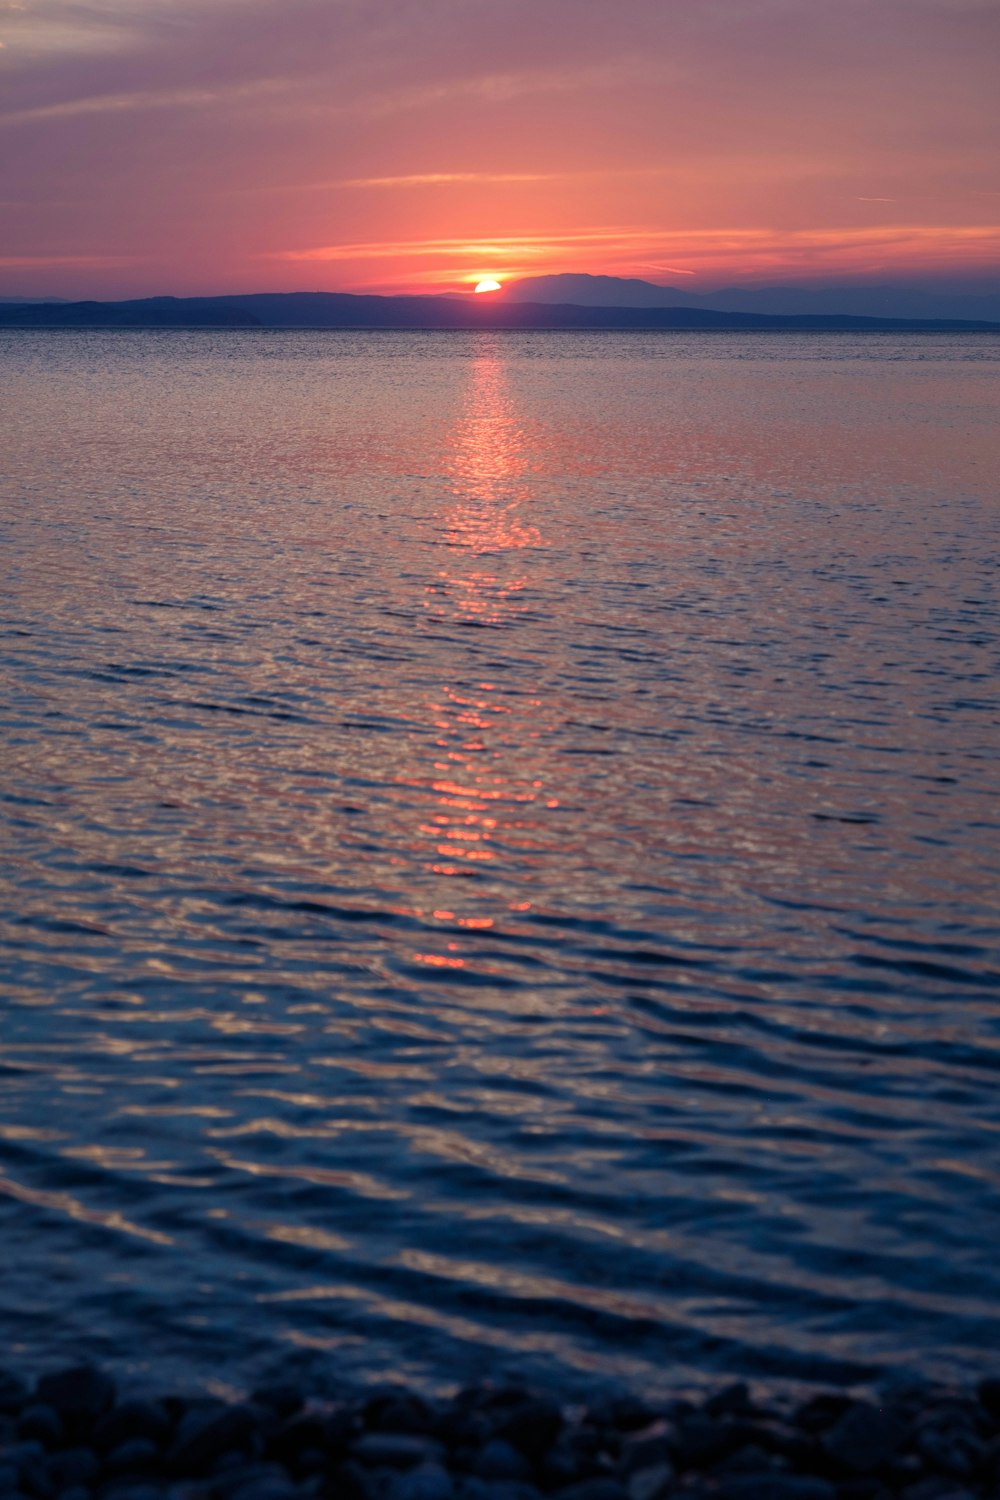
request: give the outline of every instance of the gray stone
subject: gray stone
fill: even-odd
[[[904,1500],[974,1500],[972,1493],[966,1489],[955,1487],[954,1482],[939,1476],[932,1476],[908,1487],[901,1492]]]
[[[163,1500],[163,1487],[148,1482],[138,1483],[131,1481],[126,1481],[119,1484],[115,1484],[102,1491],[102,1500]]]
[[[127,1475],[147,1472],[155,1466],[159,1457],[159,1449],[154,1442],[146,1438],[137,1437],[128,1440],[120,1444],[108,1453],[105,1461],[107,1472],[112,1475]]]
[[[519,1402],[504,1415],[496,1427],[496,1435],[504,1439],[536,1463],[556,1440],[563,1426],[563,1416],[561,1408],[555,1400],[541,1397]]]
[[[459,1490],[460,1500],[540,1500],[540,1493],[533,1485],[520,1481],[485,1480],[474,1476],[468,1476],[462,1480]]]
[[[827,1393],[818,1394],[810,1398],[796,1409],[793,1418],[795,1425],[811,1433],[817,1433],[829,1430],[843,1416],[853,1407],[851,1398],[840,1393]]]
[[[672,1423],[660,1422],[644,1431],[627,1437],[621,1448],[621,1468],[628,1473],[667,1462],[673,1462],[676,1446],[676,1434]]]
[[[431,1410],[424,1400],[414,1394],[393,1389],[374,1394],[366,1403],[363,1414],[365,1426],[371,1431],[401,1433],[413,1435],[427,1435],[432,1422]]]
[[[846,1469],[859,1474],[870,1473],[893,1458],[902,1447],[908,1435],[908,1426],[892,1408],[878,1408],[866,1402],[859,1401],[851,1405],[824,1435],[822,1442],[828,1456]]]
[[[716,1416],[745,1413],[751,1409],[750,1394],[747,1384],[741,1380],[730,1384],[709,1398],[705,1404],[705,1411],[711,1416]]]
[[[302,1493],[290,1479],[266,1478],[257,1480],[230,1492],[231,1500],[296,1500]]]
[[[738,1450],[727,1458],[722,1465],[715,1468],[713,1472],[719,1475],[736,1476],[769,1472],[782,1472],[782,1466],[779,1459],[756,1444],[751,1444]]]
[[[183,1420],[175,1441],[167,1456],[170,1467],[177,1473],[204,1474],[226,1454],[232,1451],[243,1453],[254,1451],[258,1415],[253,1407],[236,1405],[230,1407],[220,1406],[191,1410]]]
[[[376,1485],[374,1475],[351,1459],[338,1465],[329,1475],[328,1492],[339,1500],[372,1500],[376,1493]]]
[[[0,1413],[10,1414],[19,1411],[27,1402],[29,1398],[29,1387],[17,1374],[0,1368]]]
[[[836,1500],[836,1488],[826,1480],[811,1477],[770,1472],[766,1474],[753,1474],[727,1477],[716,1491],[720,1500]]]
[[[524,1455],[503,1439],[496,1438],[487,1442],[477,1451],[469,1465],[470,1472],[484,1479],[512,1480],[524,1480],[530,1478],[530,1467]]]
[[[36,1397],[39,1402],[53,1408],[64,1421],[94,1421],[113,1405],[116,1393],[115,1382],[106,1372],[89,1365],[79,1365],[62,1370],[43,1377],[37,1382]]]
[[[672,1441],[677,1462],[681,1468],[709,1466],[720,1462],[757,1437],[756,1430],[751,1424],[726,1417],[716,1419],[702,1416],[694,1416],[681,1423],[676,1430],[676,1436]]]
[[[127,1441],[137,1438],[146,1439],[162,1447],[168,1443],[172,1435],[173,1427],[169,1416],[161,1401],[131,1399],[120,1403],[102,1417],[93,1429],[93,1441],[96,1447],[105,1450],[110,1450]]]
[[[383,1468],[406,1469],[422,1463],[440,1461],[443,1455],[440,1444],[421,1436],[401,1433],[367,1433],[352,1444],[351,1455],[370,1468]]]
[[[559,1490],[576,1482],[587,1473],[581,1466],[579,1455],[568,1440],[564,1432],[543,1456],[538,1468],[540,1481],[546,1490]]]
[[[282,1422],[301,1410],[305,1404],[303,1394],[297,1386],[287,1383],[278,1383],[256,1388],[250,1397],[252,1404],[271,1410]]]
[[[565,1487],[557,1492],[557,1500],[628,1500],[627,1491],[619,1480],[611,1478],[595,1477]]]
[[[209,1482],[214,1500],[226,1500],[239,1490],[264,1481],[290,1482],[288,1473],[279,1463],[248,1461],[240,1455],[231,1455],[234,1461],[220,1465]]]
[[[70,1488],[90,1486],[96,1478],[99,1471],[99,1464],[96,1454],[88,1447],[77,1447],[52,1455],[46,1465],[49,1477],[57,1492]]]
[[[988,1377],[979,1382],[977,1389],[979,1402],[995,1423],[1000,1423],[1000,1378],[994,1377]]]
[[[650,1465],[632,1472],[628,1480],[627,1489],[629,1500],[659,1500],[673,1480],[675,1471],[671,1462],[666,1459],[659,1463]]]
[[[22,1440],[34,1440],[40,1442],[45,1448],[55,1448],[63,1442],[65,1436],[63,1423],[54,1409],[47,1404],[35,1403],[23,1409],[17,1421],[17,1433]]]
[[[454,1500],[455,1486],[452,1477],[441,1464],[426,1462],[408,1470],[394,1473],[385,1490],[385,1500]]]
[[[920,1431],[917,1442],[918,1451],[930,1466],[954,1478],[962,1480],[971,1479],[985,1460],[986,1450],[973,1431],[963,1427],[948,1429],[929,1427]]]

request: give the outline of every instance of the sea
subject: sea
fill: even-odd
[[[515,1378],[567,1392],[696,1390],[736,1377],[770,1386],[870,1386],[901,1373],[961,1381],[995,1369],[1000,1335],[1000,382],[1000,338],[986,334],[0,330],[2,446],[0,1045],[0,1328],[8,1360],[26,1371],[92,1357],[145,1386],[242,1391],[265,1379],[311,1379],[319,1389],[402,1381],[433,1394],[482,1378]]]

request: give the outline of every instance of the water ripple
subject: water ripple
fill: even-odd
[[[998,620],[995,341],[988,339],[183,333],[3,334],[0,347],[9,448],[0,708],[6,744],[0,815],[5,840],[0,1218],[11,1271],[0,1290],[0,1322],[28,1364],[79,1351],[185,1382],[209,1369],[236,1382],[297,1369],[426,1383],[508,1372],[582,1388],[624,1380],[652,1390],[729,1371],[771,1380],[861,1381],[900,1364],[943,1375],[992,1365],[1000,1325],[995,1243],[1000,1225],[1000,988],[997,829]]]

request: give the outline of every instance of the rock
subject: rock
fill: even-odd
[[[29,1389],[26,1382],[14,1373],[0,1368],[0,1413],[11,1414],[18,1412],[29,1400]]]
[[[895,1489],[902,1489],[917,1482],[926,1477],[925,1465],[919,1454],[903,1451],[895,1456],[881,1471],[886,1483]]]
[[[826,1480],[805,1476],[776,1473],[726,1477],[717,1491],[718,1500],[837,1500],[837,1492],[834,1486]]]
[[[841,1482],[836,1486],[837,1500],[894,1500],[894,1496],[880,1481],[870,1478],[858,1478]]]
[[[540,1492],[532,1485],[522,1481],[508,1480],[484,1480],[471,1475],[462,1480],[458,1490],[459,1500],[541,1500]]]
[[[972,1492],[963,1488],[956,1488],[953,1482],[935,1476],[908,1487],[901,1492],[903,1500],[975,1500]]]
[[[278,1383],[256,1388],[251,1395],[250,1400],[253,1405],[264,1408],[274,1413],[282,1422],[301,1411],[305,1403],[303,1394],[297,1386],[287,1383]]]
[[[372,1431],[418,1435],[426,1435],[432,1426],[432,1414],[426,1402],[415,1395],[394,1391],[375,1395],[368,1400],[363,1411],[363,1422]]]
[[[396,1433],[379,1433],[371,1432],[363,1435],[351,1445],[351,1455],[368,1467],[403,1469],[425,1462],[437,1462],[443,1457],[440,1445],[430,1439],[415,1435]]]
[[[229,1500],[300,1500],[301,1493],[290,1478],[263,1478],[229,1492]]]
[[[494,1430],[494,1424],[488,1413],[468,1406],[461,1406],[453,1403],[438,1415],[432,1430],[434,1436],[449,1449],[456,1450],[464,1448],[475,1449],[488,1441]]]
[[[294,1468],[302,1452],[318,1448],[325,1451],[335,1446],[329,1442],[330,1420],[318,1413],[303,1412],[294,1415],[267,1436],[265,1448],[268,1457],[277,1459]]]
[[[980,1403],[995,1424],[1000,1424],[1000,1377],[988,1377],[979,1382],[977,1389],[977,1396]],[[0,1391],[2,1391],[2,1383],[0,1383]]]
[[[57,1493],[69,1488],[90,1486],[96,1478],[100,1467],[97,1455],[89,1447],[75,1447],[50,1456],[46,1465],[49,1478]]]
[[[164,1404],[160,1401],[134,1399],[121,1402],[104,1415],[93,1428],[92,1441],[97,1448],[106,1451],[113,1449],[132,1439],[143,1439],[153,1442],[159,1447],[166,1447],[173,1434],[173,1424]]]
[[[167,1455],[167,1464],[173,1473],[198,1475],[206,1473],[226,1454],[233,1451],[248,1453],[254,1451],[258,1417],[256,1409],[245,1405],[233,1405],[190,1410],[181,1423],[174,1442]]]
[[[19,1481],[19,1474],[18,1469],[15,1465],[7,1463],[0,1455],[0,1495],[6,1495],[16,1489]]]
[[[35,1394],[38,1402],[51,1407],[65,1423],[93,1423],[114,1404],[116,1392],[115,1384],[110,1375],[96,1367],[88,1365],[78,1365],[44,1376],[38,1381]]]
[[[218,1465],[214,1473],[204,1486],[214,1500],[226,1500],[241,1489],[266,1481],[279,1481],[284,1484],[292,1482],[287,1472],[280,1464],[261,1461],[233,1453]],[[193,1486],[196,1490],[201,1487],[197,1483]]]
[[[126,1480],[120,1483],[116,1483],[102,1491],[102,1500],[163,1500],[163,1489],[159,1486],[149,1482],[138,1482]]]
[[[631,1396],[613,1397],[608,1401],[592,1405],[588,1410],[588,1418],[593,1425],[613,1427],[622,1432],[633,1432],[651,1426],[657,1419],[657,1412],[640,1398]],[[688,1415],[695,1409],[688,1403],[684,1403]]]
[[[628,1500],[659,1500],[673,1481],[675,1471],[672,1463],[666,1459],[660,1462],[633,1471],[628,1479],[627,1488]]]
[[[986,1449],[973,1432],[961,1427],[950,1428],[930,1426],[920,1430],[917,1441],[918,1451],[931,1467],[945,1474],[961,1480],[971,1479],[985,1461]]]
[[[780,1457],[791,1467],[804,1472],[824,1469],[826,1461],[822,1447],[814,1434],[780,1420],[771,1420],[758,1424],[756,1441],[768,1452]]]
[[[45,1404],[37,1403],[24,1408],[17,1422],[17,1432],[20,1439],[37,1441],[47,1448],[51,1449],[59,1446],[64,1440],[65,1435],[63,1423],[53,1408]]]
[[[504,1439],[496,1438],[483,1445],[473,1456],[469,1466],[470,1472],[480,1478],[506,1480],[526,1480],[530,1478],[530,1467],[525,1456]]]
[[[393,1474],[386,1488],[384,1500],[455,1500],[455,1484],[450,1474],[442,1465],[434,1463],[423,1463],[413,1468]]]
[[[823,1436],[823,1449],[835,1464],[850,1472],[862,1474],[872,1472],[893,1458],[903,1445],[907,1436],[907,1426],[893,1409],[886,1407],[880,1409],[862,1400],[852,1404]]]
[[[295,1468],[296,1477],[305,1477],[323,1472],[327,1468],[328,1460],[326,1453],[318,1448],[305,1448],[299,1451]]]
[[[505,1440],[534,1463],[538,1462],[555,1441],[563,1426],[563,1413],[558,1403],[551,1398],[539,1397],[516,1403],[503,1416],[495,1429],[498,1437]]]
[[[726,1415],[745,1414],[753,1410],[749,1390],[745,1382],[739,1381],[730,1384],[712,1396],[705,1402],[704,1409],[709,1416],[716,1417]]]
[[[976,1438],[992,1436],[993,1427],[991,1420],[978,1401],[964,1400],[954,1396],[944,1399],[939,1396],[922,1404],[915,1414],[914,1424],[918,1430],[929,1427],[964,1431]]]
[[[706,1467],[722,1461],[738,1449],[755,1440],[757,1433],[752,1424],[727,1418],[714,1419],[702,1416],[694,1416],[678,1424],[673,1442],[676,1461],[681,1468]]]
[[[544,1455],[537,1467],[539,1481],[546,1490],[557,1490],[565,1488],[583,1478],[590,1477],[590,1468],[582,1465],[578,1454],[564,1434]]]
[[[668,1422],[661,1422],[641,1432],[630,1435],[622,1445],[620,1455],[620,1466],[626,1474],[645,1468],[673,1461],[678,1445],[676,1430]]]
[[[328,1413],[325,1418],[323,1426],[323,1445],[326,1451],[331,1453],[344,1454],[359,1432],[358,1418],[355,1413],[346,1407],[340,1407]]]
[[[340,1464],[328,1473],[325,1487],[321,1493],[333,1500],[374,1500],[376,1486],[373,1476],[358,1463],[349,1460]]]
[[[813,1397],[798,1407],[794,1414],[793,1420],[796,1425],[811,1433],[820,1433],[832,1427],[854,1404],[849,1397],[836,1393],[822,1393]]]
[[[114,1476],[135,1475],[149,1472],[157,1465],[159,1458],[159,1447],[149,1438],[136,1437],[129,1439],[113,1448],[105,1457],[105,1467],[108,1474]]]
[[[736,1476],[746,1474],[773,1473],[782,1471],[780,1461],[773,1455],[756,1444],[750,1444],[732,1453],[721,1465],[714,1467],[713,1472],[719,1476]]]
[[[596,1477],[565,1487],[557,1492],[557,1500],[628,1500],[628,1493],[619,1480],[612,1478]]]

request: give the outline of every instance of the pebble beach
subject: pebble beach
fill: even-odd
[[[790,1398],[760,1398],[743,1382],[726,1385],[698,1403],[685,1398],[649,1403],[639,1393],[571,1406],[550,1393],[510,1384],[467,1387],[446,1400],[430,1400],[403,1387],[384,1387],[331,1402],[293,1384],[259,1388],[237,1403],[198,1395],[133,1395],[100,1368],[82,1365],[46,1373],[33,1384],[8,1371],[0,1372],[0,1495],[5,1500],[339,1500],[671,1500],[986,1500],[1000,1495],[1000,1377],[965,1390],[902,1382],[874,1397],[827,1391]]]

